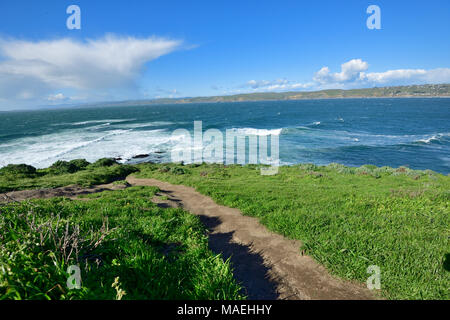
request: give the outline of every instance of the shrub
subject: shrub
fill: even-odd
[[[85,169],[90,163],[84,159],[75,159],[68,162],[76,166],[78,170],[77,171]]]
[[[36,174],[36,168],[32,166],[24,164],[10,164],[0,169],[0,174],[20,175],[23,176],[32,176]]]
[[[188,172],[183,168],[178,167],[174,167],[173,168],[172,167],[170,171],[172,174],[181,175],[185,174]]]
[[[75,160],[68,161],[70,162],[60,160],[56,162],[51,166],[50,167],[50,172],[53,174],[59,174],[74,173],[87,168],[87,167],[90,163],[84,159],[75,159]]]
[[[91,164],[91,166],[96,167],[108,167],[119,163],[114,159],[112,158],[102,158]]]
[[[65,161],[59,160],[50,166],[50,171],[51,173],[56,175],[60,174],[75,173],[77,170],[78,172],[76,165],[72,163]]]

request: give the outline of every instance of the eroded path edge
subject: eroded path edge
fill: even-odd
[[[211,250],[216,253],[221,253],[225,259],[230,259],[234,269],[234,276],[243,286],[249,299],[359,299],[377,299],[375,295],[361,284],[340,279],[330,275],[328,271],[309,256],[300,253],[301,242],[284,238],[278,234],[271,232],[255,218],[243,215],[240,210],[219,205],[209,197],[201,194],[193,188],[182,185],[175,185],[154,179],[139,179],[129,175],[127,182],[134,186],[156,186],[161,190],[159,195],[164,197],[155,197],[152,201],[163,207],[180,207],[198,216],[205,225],[209,231],[209,245]],[[71,186],[50,189],[15,191],[0,195],[0,202],[20,201],[35,198],[48,198],[61,196],[80,200],[77,196],[109,190],[121,190],[127,186],[108,184],[86,188]]]
[[[211,250],[217,253],[222,253],[225,258],[230,258],[233,264],[236,279],[241,282],[246,289],[249,299],[374,299],[372,292],[360,284],[342,280],[330,275],[328,271],[309,256],[301,255],[300,248],[302,242],[287,239],[278,234],[271,232],[255,218],[243,215],[238,209],[223,206],[216,203],[209,197],[201,194],[193,188],[181,185],[175,185],[154,179],[140,179],[130,176],[126,179],[131,185],[140,186],[157,186],[166,200],[154,199],[162,206],[180,207],[198,216],[209,230],[209,242]]]

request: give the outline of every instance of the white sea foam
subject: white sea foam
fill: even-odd
[[[73,126],[89,124],[102,123],[118,123],[123,122],[134,121],[137,119],[105,119],[103,120],[92,120],[79,122],[71,123],[64,123],[66,124],[75,125]]]
[[[425,137],[416,141],[417,142],[426,143],[424,144],[429,144],[433,141],[437,141],[441,140],[444,136],[450,136],[450,133],[439,133],[434,135],[426,137]]]
[[[11,147],[4,151],[0,160],[0,167],[12,163],[25,163],[30,164],[39,168],[47,167],[58,160],[69,160],[77,158],[84,158],[91,162],[103,157],[119,157],[123,159],[129,159],[138,154],[148,153],[154,151],[167,149],[174,143],[173,138],[169,131],[162,129],[139,131],[135,131],[131,129],[118,129],[100,132],[96,132],[80,129],[74,129],[36,137],[31,137],[19,139],[16,147]],[[5,147],[0,144],[0,148]]]
[[[152,129],[142,130],[143,127],[160,126],[172,124],[168,122],[152,122],[137,124],[107,125],[111,120],[107,122],[90,128],[75,128],[36,137],[27,137],[16,140],[14,144],[0,145],[2,156],[0,160],[0,167],[12,163],[26,163],[39,168],[47,167],[58,160],[70,160],[78,158],[83,158],[91,162],[103,157],[110,157],[121,158],[123,163],[137,154],[147,154],[157,151],[163,151],[168,156],[173,148],[176,148],[181,140],[185,139],[184,134],[173,136],[171,130],[163,129]],[[256,136],[280,135],[282,129],[233,128],[238,135]],[[100,123],[96,120],[83,123]]]
[[[296,135],[300,139],[299,142],[306,146],[315,147],[319,144],[329,145],[331,143],[335,146],[341,146],[354,145],[356,142],[358,145],[373,146],[391,146],[395,145],[419,143],[429,144],[435,141],[441,141],[445,137],[449,137],[450,133],[420,134],[407,134],[403,135],[385,134],[375,134],[361,131],[337,130],[327,130],[314,127],[301,127],[290,128],[284,129],[283,133],[287,135]]]
[[[137,123],[123,124],[119,124],[121,128],[133,128],[133,129],[149,127],[164,126],[169,126],[174,124],[173,122],[165,121],[155,121],[153,122]]]
[[[431,142],[439,139],[437,135],[434,135],[431,137],[417,140],[417,142],[422,142],[427,144],[431,143]]]

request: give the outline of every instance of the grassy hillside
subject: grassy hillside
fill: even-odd
[[[63,161],[58,161],[50,167],[45,169],[38,169],[24,164],[20,165],[10,165],[0,169],[0,193],[27,189],[46,188],[52,188],[70,185],[72,184],[87,187],[93,185],[109,183],[114,181],[123,179],[131,173],[137,171],[136,167],[125,165],[120,165],[111,159],[100,159],[94,163],[90,164],[82,159],[76,159],[69,162]]]
[[[198,165],[187,166],[142,164],[138,177],[150,177],[196,187],[198,191],[210,196],[218,202],[227,206],[239,208],[244,214],[256,217],[270,229],[287,237],[304,241],[303,250],[325,266],[333,273],[341,277],[365,282],[368,277],[367,266],[376,265],[381,269],[382,294],[389,299],[449,299],[450,277],[449,259],[450,251],[449,239],[450,233],[450,178],[430,171],[416,171],[405,168],[394,169],[386,167],[365,166],[358,168],[351,168],[336,164],[322,167],[307,164],[280,168],[279,174],[272,176],[262,176],[257,166],[244,166]]]
[[[36,200],[0,206],[0,299],[241,299],[240,288],[234,281],[229,263],[224,261],[209,250],[204,228],[198,218],[180,209],[161,209],[149,200],[159,189],[148,187],[134,187],[121,191],[104,192],[86,197],[85,201],[56,198],[48,200]],[[69,276],[67,268],[71,265],[79,265],[81,269],[81,290],[69,290],[66,284]]]
[[[450,97],[450,84],[428,84],[426,85],[415,85],[401,86],[381,87],[358,89],[345,90],[339,89],[333,89],[317,91],[270,92],[251,93],[222,96],[195,97],[179,98],[166,98],[151,100],[137,100],[105,103],[99,104],[106,106],[120,106],[162,104],[187,103],[220,102],[255,101],[266,100],[289,100],[312,99],[347,98],[377,98],[386,97],[390,98],[397,97]]]
[[[450,177],[430,171],[417,171],[402,167],[398,168],[367,166],[352,168],[336,164],[320,167],[310,164],[281,167],[277,176],[261,176],[259,166],[226,166],[213,164],[191,165],[169,164],[141,164],[133,166],[121,166],[104,159],[93,165],[77,160],[74,167],[67,163],[59,163],[42,170],[21,166],[10,166],[0,170],[0,187],[5,190],[60,186],[76,183],[87,185],[118,180],[131,173],[139,177],[150,177],[191,186],[222,204],[240,209],[244,214],[256,217],[270,229],[287,237],[302,240],[302,249],[338,276],[363,282],[368,278],[367,267],[375,264],[381,268],[382,295],[391,299],[449,299],[450,277]],[[40,200],[0,206],[0,298],[116,298],[117,292],[111,285],[118,276],[120,287],[128,293],[124,298],[240,298],[239,288],[231,277],[230,265],[209,251],[203,228],[196,217],[179,210],[158,208],[149,200],[157,189],[133,187],[89,196],[87,201],[62,199]],[[83,277],[83,291],[65,291],[66,268],[78,260],[88,272]],[[66,224],[70,235],[75,233],[79,239],[78,257],[93,257],[93,260],[76,259],[74,254],[68,259],[67,254],[55,239],[64,238]],[[110,231],[105,232],[106,216]],[[96,266],[98,256],[103,267]],[[92,247],[101,238],[100,245]]]

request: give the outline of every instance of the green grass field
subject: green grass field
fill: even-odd
[[[241,299],[240,288],[233,278],[229,262],[212,253],[209,249],[205,230],[198,218],[180,209],[160,209],[149,200],[158,189],[150,187],[132,187],[121,191],[108,191],[88,196],[86,201],[60,198],[45,200],[36,200],[10,204],[0,207],[0,299]],[[69,290],[66,284],[69,275],[66,269],[71,265],[79,265],[81,269],[82,288]]]
[[[336,164],[320,167],[309,164],[281,167],[277,175],[263,177],[258,166],[218,165],[142,164],[134,166],[122,166],[103,160],[96,164],[64,163],[34,172],[32,168],[14,167],[0,169],[0,189],[5,191],[79,184],[84,186],[109,182],[124,184],[123,178],[130,173],[143,178],[154,178],[193,187],[224,205],[241,209],[244,214],[256,217],[270,229],[289,238],[302,240],[304,251],[341,278],[365,282],[368,277],[367,266],[376,265],[381,269],[381,294],[387,299],[449,299],[450,277],[449,257],[450,253],[450,177],[428,171],[415,171],[411,169],[367,166],[351,168]],[[209,252],[204,228],[196,217],[180,210],[158,208],[150,200],[156,188],[133,187],[120,191],[113,191],[87,196],[88,200],[71,200],[60,198],[9,204],[0,206],[0,299],[114,299],[120,297],[121,289],[126,292],[122,299],[201,299],[226,299],[243,298],[235,281],[229,263]],[[83,290],[66,290],[67,267],[78,262],[82,267]],[[70,240],[73,233],[78,240],[78,256],[73,252],[69,258],[57,241],[68,238],[67,248],[73,247]],[[117,277],[119,286],[111,287]],[[109,232],[104,228],[108,218]]]
[[[160,165],[144,164],[138,166],[141,170],[137,177],[150,177],[196,187],[199,192],[210,196],[221,204],[239,209],[246,215],[257,217],[271,230],[293,239],[300,239],[304,244],[304,250],[333,273],[343,278],[365,282],[368,277],[367,266],[376,265],[381,269],[382,296],[391,299],[449,299],[450,275],[448,264],[450,249],[450,211],[449,207],[450,191],[450,178],[430,171],[415,171],[404,168],[395,169],[384,167],[365,166],[358,168],[349,168],[334,163],[324,168],[306,164],[280,168],[279,174],[271,176],[262,176],[258,166],[186,165]]]

